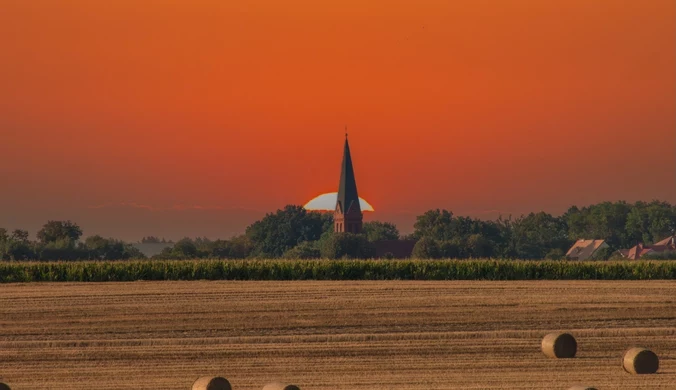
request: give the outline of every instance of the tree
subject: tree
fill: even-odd
[[[254,244],[248,236],[244,235],[240,235],[234,237],[230,239],[231,249],[231,258],[240,259],[249,257],[254,249]]]
[[[437,241],[432,238],[428,237],[423,237],[417,241],[413,249],[412,254],[413,258],[422,259],[437,259],[441,257],[441,253]]]
[[[232,245],[229,241],[225,240],[219,240],[212,241],[209,248],[209,257],[222,259],[225,258],[231,258],[232,249]]]
[[[647,204],[643,202],[638,202],[634,204],[627,217],[625,228],[627,237],[631,244],[641,242],[649,244],[659,241],[664,238],[673,234],[676,229],[676,216],[671,205],[665,202],[654,201]]]
[[[128,243],[123,243],[124,246],[123,259],[145,259],[146,257],[139,249]]]
[[[10,238],[15,241],[17,241],[27,243],[29,242],[29,235],[28,231],[19,229],[15,229],[12,233]]]
[[[9,237],[7,233],[7,230],[3,228],[0,228],[0,260],[8,260],[9,258],[8,252],[9,246]]]
[[[0,260],[27,260],[35,257],[35,254],[31,244],[28,238],[28,232],[18,229],[13,231],[11,235],[8,235],[6,229],[0,228]]]
[[[109,245],[108,240],[98,235],[86,237],[84,244],[83,244],[88,253],[88,258],[102,260],[108,259]]]
[[[466,249],[470,257],[477,258],[487,258],[493,256],[493,246],[490,240],[486,239],[482,234],[472,234],[467,238],[466,243]]]
[[[648,242],[653,243],[661,240],[666,237],[673,235],[676,230],[676,217],[671,213],[671,209],[668,204],[659,202],[652,202],[647,208],[647,213],[650,224],[648,228],[648,232],[650,236]]]
[[[121,260],[135,258],[146,258],[138,249],[131,245],[112,238],[107,239],[97,235],[88,237],[82,245],[87,254],[87,258],[99,260]]]
[[[191,239],[185,238],[180,240],[175,243],[171,251],[174,256],[178,258],[185,258],[189,259],[198,257],[198,250],[196,246]]]
[[[453,238],[452,228],[451,227],[453,215],[450,211],[437,209],[435,210],[429,210],[422,215],[418,216],[414,226],[414,231],[413,236],[417,239],[427,237],[438,240],[448,240]]]
[[[199,251],[192,239],[186,237],[178,241],[171,247],[167,247],[162,250],[158,255],[153,256],[153,258],[160,259],[192,259],[205,256],[207,254]]]
[[[320,252],[322,257],[330,259],[351,258],[361,259],[368,258],[373,258],[375,255],[375,250],[372,244],[367,240],[365,235],[361,234],[345,233],[335,233],[328,236],[320,242]]]
[[[38,257],[43,260],[72,260],[87,259],[87,254],[86,249],[77,245],[77,242],[82,235],[82,230],[78,225],[70,221],[53,221],[49,220],[37,234],[40,245],[37,247]]]
[[[457,259],[462,257],[462,249],[464,245],[458,238],[453,240],[446,240],[439,243],[439,253],[442,258]]]
[[[321,252],[318,245],[318,241],[306,241],[299,244],[295,247],[289,250],[284,254],[284,258],[293,259],[316,259],[321,257]]]
[[[236,236],[229,240],[220,240],[210,241],[210,242],[206,250],[207,256],[215,258],[240,259],[248,257],[252,249],[252,244],[247,236],[241,235],[243,236]]]
[[[42,260],[78,260],[87,258],[87,253],[85,249],[80,250],[73,240],[68,237],[64,237],[56,240],[40,244],[38,250],[39,254],[38,257]]]
[[[567,236],[567,227],[565,223],[562,219],[543,212],[539,212],[520,217],[510,222],[510,230],[509,245],[511,257],[522,259],[542,259],[553,250],[558,249],[562,251],[570,247],[571,243]]]
[[[192,241],[196,248],[197,248],[198,252],[204,253],[205,255],[209,253],[211,249],[213,241],[212,241],[206,237],[198,237],[192,240]]]
[[[269,213],[261,220],[247,227],[246,234],[254,245],[253,255],[259,257],[280,257],[287,251],[302,242],[319,240],[322,234],[329,224],[329,218],[320,213],[307,211],[301,206],[294,206],[290,205],[274,213]]]
[[[399,240],[399,232],[397,228],[394,224],[388,222],[372,221],[363,224],[363,228],[362,232],[366,235],[367,239],[371,242],[386,240]]]
[[[601,239],[606,240],[607,244],[614,248],[628,247],[631,243],[631,237],[628,236],[626,229],[628,216],[633,206],[625,202],[604,202],[579,209],[576,207],[572,207],[562,216],[568,227],[568,235],[571,240],[586,239]]]
[[[562,217],[568,227],[568,235],[571,240],[584,239],[604,239],[613,248],[627,248],[642,242],[648,244],[653,243],[676,232],[676,210],[667,202],[653,201],[649,203],[641,202],[630,204],[622,202],[605,202],[581,208],[571,207]]]
[[[37,238],[42,244],[53,243],[60,241],[64,241],[77,242],[82,235],[82,230],[78,225],[70,221],[48,221],[37,234]]]
[[[562,249],[558,248],[553,248],[555,249],[551,249],[545,256],[545,260],[563,260],[565,257],[565,253]]]
[[[676,251],[664,251],[666,252],[653,253],[649,253],[641,257],[641,260],[676,260]]]
[[[497,222],[474,219],[469,217],[455,216],[450,211],[437,209],[428,211],[422,215],[417,217],[417,221],[414,225],[415,230],[413,234],[415,238],[429,237],[439,241],[450,240],[459,237],[466,238],[473,234],[480,234],[494,243],[498,243],[503,240],[501,227]]]
[[[6,252],[5,256],[11,260],[26,260],[35,259],[36,255],[32,244],[28,241],[24,241],[10,240],[7,244],[6,248]]]

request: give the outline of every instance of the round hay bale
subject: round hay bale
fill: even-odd
[[[579,386],[574,386],[568,389],[569,390],[597,390],[596,388],[587,386],[577,385]]]
[[[577,351],[577,343],[574,337],[568,333],[552,333],[545,336],[542,341],[542,351],[547,357],[554,358],[574,358]]]
[[[192,390],[232,390],[231,385],[228,380],[222,377],[205,377],[207,376],[199,378],[193,383]]]
[[[659,360],[657,355],[651,351],[643,348],[635,347],[626,351],[623,357],[622,362],[623,369],[627,372],[633,374],[653,374],[657,372],[659,368]]]
[[[268,384],[262,389],[265,390],[300,390],[299,386],[294,385],[277,382],[272,383]]]
[[[0,390],[11,390],[9,386],[9,385],[0,382]]]

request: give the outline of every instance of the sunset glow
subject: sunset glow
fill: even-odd
[[[404,232],[411,231],[416,216],[431,208],[447,208],[457,214],[485,218],[543,210],[559,215],[569,207],[608,200],[664,200],[676,203],[676,155],[674,139],[676,124],[676,3],[672,0],[629,1],[605,0],[505,0],[409,1],[211,0],[177,1],[135,0],[96,1],[5,0],[0,13],[2,44],[0,103],[0,226],[36,230],[48,219],[75,219],[90,233],[136,238],[151,234],[179,238],[185,235],[218,236],[242,231],[259,216],[291,204],[303,204],[309,194],[336,188],[345,129],[347,124],[360,191],[378,207],[378,218],[396,222]],[[89,208],[101,204],[143,204],[147,209]],[[188,210],[171,210],[174,204],[196,205]]]

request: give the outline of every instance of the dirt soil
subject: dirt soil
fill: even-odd
[[[229,379],[235,390],[260,390],[267,382],[281,380],[299,385],[303,389],[566,389],[579,383],[603,389],[676,389],[676,281],[411,282],[407,281],[331,282],[190,282],[76,283],[43,283],[0,285],[0,378],[15,389],[190,389],[192,382],[200,375],[222,375]],[[660,369],[657,375],[634,376],[624,372],[619,364],[624,350],[634,346],[650,348],[660,356]],[[545,358],[539,349],[542,336],[553,331],[569,331],[578,339],[578,355],[575,359],[555,360]]]

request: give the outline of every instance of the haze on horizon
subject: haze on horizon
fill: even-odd
[[[135,241],[145,235],[230,237],[266,213],[290,204],[302,204],[320,194],[337,190],[344,126],[348,124],[359,193],[378,210],[369,218],[396,222],[404,233],[411,230],[415,216],[431,208],[446,208],[457,214],[488,218],[544,210],[558,215],[571,206],[610,200],[676,200],[676,3],[671,0],[620,2],[613,0],[492,1],[484,0],[403,2],[399,1],[199,0],[189,2],[145,0],[91,1],[6,0],[0,18],[2,58],[0,72],[0,227],[28,229],[32,234],[48,219],[70,219],[82,225],[86,235],[101,234]]]

